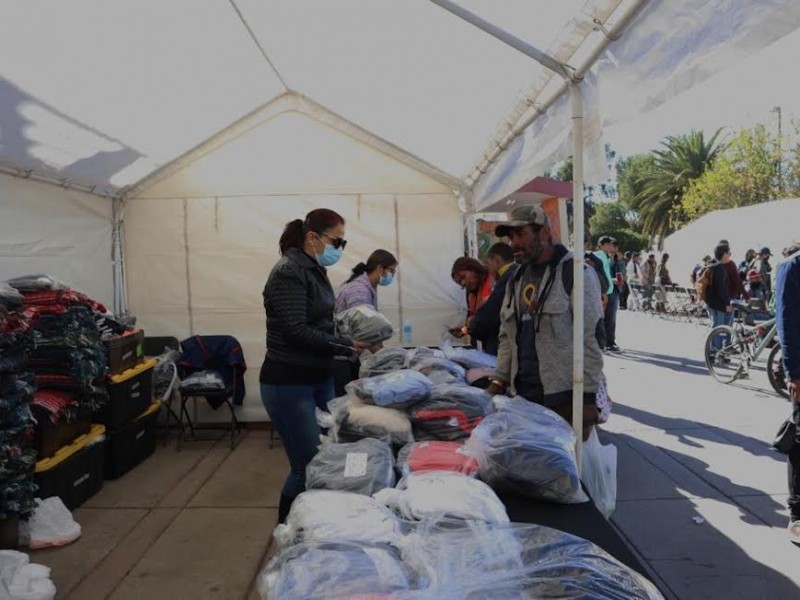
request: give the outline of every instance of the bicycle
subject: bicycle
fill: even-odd
[[[767,360],[767,374],[771,385],[778,394],[788,398],[788,393],[781,359],[780,344],[776,344],[777,340],[777,327],[775,318],[749,326],[745,324],[745,315],[754,312],[747,302],[734,299],[731,304],[733,315],[732,325],[721,325],[713,328],[706,338],[705,353],[706,364],[712,376],[720,382],[728,384],[740,379],[748,377],[750,365],[759,358],[766,349],[771,348]]]

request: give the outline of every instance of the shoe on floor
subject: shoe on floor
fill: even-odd
[[[606,350],[613,352],[619,352],[622,350],[621,349],[618,345],[614,344],[613,344],[606,347]]]
[[[800,546],[800,520],[796,520],[789,523],[787,530],[787,533],[791,541],[796,545]]]

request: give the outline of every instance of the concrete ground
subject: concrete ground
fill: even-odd
[[[788,519],[785,461],[766,446],[789,409],[787,402],[771,393],[763,371],[754,371],[751,381],[726,387],[709,377],[702,362],[703,328],[664,321],[656,317],[621,312],[617,342],[625,349],[619,356],[609,356],[605,364],[615,408],[601,438],[619,447],[618,506],[612,520],[642,559],[667,597],[682,599],[800,599],[800,552],[782,534]],[[106,482],[102,491],[74,513],[83,530],[83,538],[69,547],[33,552],[31,560],[51,566],[61,599],[256,599],[255,578],[274,548],[271,544],[280,487],[288,467],[281,445],[270,451],[265,432],[250,432],[233,453],[225,443],[191,443],[180,452],[160,445],[152,458],[116,482]]]

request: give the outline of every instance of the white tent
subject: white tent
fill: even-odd
[[[416,343],[433,343],[459,316],[462,295],[449,281],[450,264],[464,249],[464,215],[493,205],[578,147],[587,146],[587,175],[602,177],[596,160],[604,128],[644,114],[728,66],[800,27],[800,5],[789,0],[565,0],[561,2],[462,0],[454,7],[444,0],[292,0],[73,1],[68,3],[3,2],[0,24],[0,172],[0,279],[32,271],[47,271],[113,307],[131,311],[149,334],[231,333],[241,339],[250,367],[244,419],[263,419],[255,376],[263,355],[264,322],[259,291],[277,255],[277,238],[284,223],[319,205],[340,210],[349,223],[346,262],[331,273],[337,283],[376,246],[397,252],[402,266],[400,282],[379,299],[393,320],[413,323]],[[467,9],[509,33],[502,42],[447,10]],[[582,133],[571,139],[571,122],[584,124]]]
[[[707,255],[713,256],[714,248],[722,238],[730,243],[733,253],[733,259],[737,264],[742,261],[747,250],[752,249],[758,252],[762,247],[769,247],[774,256],[773,266],[780,261],[782,250],[800,241],[800,199],[793,198],[733,209],[717,211],[707,214],[665,239],[665,252],[669,253],[673,280],[680,285],[688,285],[690,271]]]

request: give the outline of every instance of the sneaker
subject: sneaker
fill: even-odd
[[[788,526],[787,531],[789,538],[793,543],[800,546],[800,520],[796,520],[791,522]]]
[[[614,344],[610,344],[612,345],[607,346],[606,350],[613,352],[619,352],[622,350],[621,349],[618,345]]]

